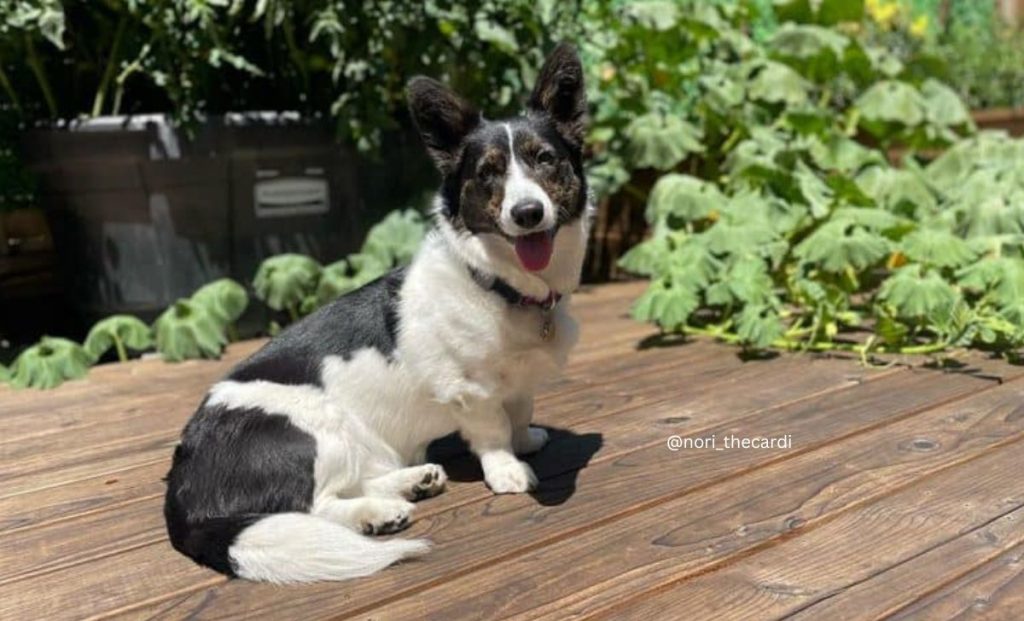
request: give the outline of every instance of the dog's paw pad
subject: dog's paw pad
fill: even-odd
[[[447,478],[445,471],[440,465],[434,464],[425,464],[422,468],[423,472],[422,476],[418,482],[413,486],[411,494],[414,500],[418,500],[435,496],[439,494],[445,489]]]
[[[375,508],[371,515],[367,516],[362,523],[362,532],[367,535],[381,535],[395,533],[405,529],[411,524],[411,516],[414,506],[411,502],[392,502],[383,502]]]
[[[547,443],[549,439],[549,434],[544,428],[530,426],[525,433],[518,436],[516,446],[516,453],[520,455],[534,453],[542,449]]]
[[[485,481],[492,491],[496,494],[525,493],[537,487],[537,478],[531,467],[524,462],[512,459],[498,465],[485,469]]]

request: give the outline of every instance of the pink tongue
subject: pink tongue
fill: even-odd
[[[553,250],[553,238],[546,232],[539,232],[516,238],[515,249],[521,264],[529,271],[539,271],[548,266]]]

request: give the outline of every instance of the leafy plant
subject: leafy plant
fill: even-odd
[[[53,388],[68,380],[84,377],[92,363],[92,359],[82,346],[68,339],[44,336],[39,342],[22,352],[15,360],[10,370],[9,384],[15,388],[33,388],[44,389]]]
[[[315,293],[322,269],[316,261],[307,256],[295,254],[284,254],[267,258],[258,268],[253,284],[256,296],[272,309],[278,311],[286,310],[293,321],[300,317],[299,311],[304,300]]]
[[[214,317],[231,336],[231,340],[237,340],[237,334],[233,324],[242,316],[249,304],[249,297],[244,287],[232,279],[223,278],[201,287],[192,294],[191,300],[194,304],[205,307],[208,313]]]
[[[227,342],[220,320],[204,305],[188,299],[180,299],[159,316],[153,325],[156,347],[166,362],[179,362],[187,359],[219,357]]]
[[[973,345],[1012,354],[1024,341],[1024,235],[1021,142],[990,135],[967,138],[973,130],[966,106],[951,89],[865,38],[850,37],[840,22],[861,18],[831,3],[777,2],[778,15],[803,22],[783,24],[761,44],[748,39],[739,27],[746,16],[733,7],[663,13],[656,28],[639,29],[626,18],[596,51],[614,69],[603,76],[615,86],[599,93],[594,137],[599,166],[622,165],[619,188],[635,196],[646,196],[651,235],[621,258],[622,268],[651,277],[651,285],[634,305],[634,316],[668,330],[707,334],[753,349],[770,348],[920,353]],[[673,153],[657,132],[616,135],[620,117],[631,112],[680,118],[704,138],[699,148]],[[878,147],[898,144],[911,150],[899,168]],[[949,147],[943,156],[926,165],[912,155],[914,149]],[[665,171],[645,190],[631,164]],[[667,34],[681,42],[672,49],[659,39]],[[635,153],[657,154],[642,161],[631,156]],[[647,151],[632,143],[647,139]]]
[[[84,349],[91,356],[93,360],[97,360],[113,346],[116,350],[119,361],[124,362],[128,360],[127,348],[139,351],[145,350],[152,346],[153,342],[149,327],[137,318],[129,315],[115,315],[100,321],[91,328],[84,343]]]

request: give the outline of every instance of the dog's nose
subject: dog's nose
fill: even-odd
[[[514,223],[520,227],[526,229],[532,229],[542,222],[544,215],[544,208],[540,201],[536,200],[524,200],[512,206],[510,214]]]

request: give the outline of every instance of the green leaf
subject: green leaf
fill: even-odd
[[[920,319],[944,308],[952,308],[959,297],[959,292],[936,272],[932,270],[922,271],[922,265],[910,264],[896,271],[883,282],[878,294],[879,299],[891,305],[895,310],[898,317],[912,319]]]
[[[804,262],[818,265],[822,270],[839,275],[851,268],[860,271],[877,264],[888,255],[891,247],[888,241],[877,233],[861,226],[842,221],[833,221],[821,226],[796,246],[793,254]]]
[[[783,104],[790,106],[797,106],[806,102],[811,85],[796,72],[789,67],[781,63],[766,60],[757,62],[750,71],[747,91],[750,98],[764,102]]]
[[[633,316],[640,321],[654,322],[666,330],[674,330],[684,325],[688,317],[699,306],[699,301],[696,295],[686,287],[673,286],[671,282],[665,279],[660,279],[652,283],[636,302],[633,307]]]
[[[147,325],[137,318],[129,315],[114,315],[98,322],[90,330],[84,343],[84,348],[94,361],[98,359],[112,347],[117,347],[119,357],[123,362],[126,358],[125,348],[141,351],[150,348],[153,342],[150,329]]]
[[[774,284],[764,260],[757,256],[749,254],[739,257],[728,265],[722,273],[720,278],[712,286],[708,287],[705,294],[708,305],[727,305],[739,303],[760,305],[774,296]]]
[[[243,286],[230,278],[223,278],[203,286],[191,295],[191,302],[204,307],[223,327],[232,324],[240,318],[248,306],[249,302],[248,294]]]
[[[756,349],[762,349],[770,347],[777,339],[781,338],[785,331],[785,327],[777,311],[773,306],[766,304],[756,305],[750,304],[744,307],[737,317],[736,326],[737,335],[743,344]]]
[[[927,79],[921,86],[921,95],[924,102],[927,119],[938,126],[968,127],[972,125],[970,113],[957,93],[944,84],[933,79]]]
[[[627,251],[618,261],[618,266],[628,272],[639,275],[648,276],[660,275],[666,271],[666,266],[673,250],[666,237],[662,236],[646,240]]]
[[[651,190],[645,215],[648,223],[654,223],[672,216],[687,222],[705,218],[712,214],[723,210],[727,199],[714,184],[685,174],[670,173],[660,177]]]
[[[153,326],[156,337],[156,346],[165,361],[174,362],[190,359],[219,357],[223,348],[227,341],[222,324],[204,305],[198,304],[188,299],[180,299],[159,316]]]
[[[898,128],[918,126],[925,121],[927,112],[926,104],[920,93],[912,86],[904,82],[892,80],[883,80],[876,83],[868,89],[854,102],[854,107],[859,111],[861,125],[870,132],[880,138],[889,138]]]
[[[359,254],[371,255],[377,259],[376,265],[384,265],[383,274],[394,266],[409,263],[421,244],[427,229],[423,216],[415,210],[392,211],[384,220],[371,228]],[[362,269],[362,266],[354,266],[357,271]]]
[[[929,266],[942,267],[960,267],[969,263],[975,259],[975,252],[960,238],[945,230],[926,228],[911,233],[902,239],[898,247],[910,260]]]
[[[857,186],[880,206],[897,213],[921,219],[937,210],[938,202],[934,194],[920,178],[911,171],[874,166],[866,169],[855,178]]]
[[[666,31],[674,27],[679,21],[678,4],[664,0],[642,0],[630,2],[624,6],[624,17],[642,27],[654,31]]]
[[[675,116],[658,113],[648,113],[635,119],[625,128],[624,133],[627,143],[627,156],[634,168],[654,168],[660,170],[671,170],[689,154],[703,151],[701,131],[695,126]]]
[[[84,377],[92,363],[92,359],[82,346],[68,339],[44,336],[38,343],[23,351],[15,360],[10,370],[9,384],[15,388],[27,388],[48,389],[56,387],[65,381]]]
[[[513,32],[489,19],[483,18],[477,18],[474,23],[474,32],[479,40],[489,43],[501,51],[507,54],[516,54],[519,50],[519,45]]]
[[[314,293],[322,267],[310,257],[296,254],[282,254],[265,259],[259,267],[253,283],[256,297],[266,303],[271,309],[279,311],[291,308],[298,308],[304,299]]]

